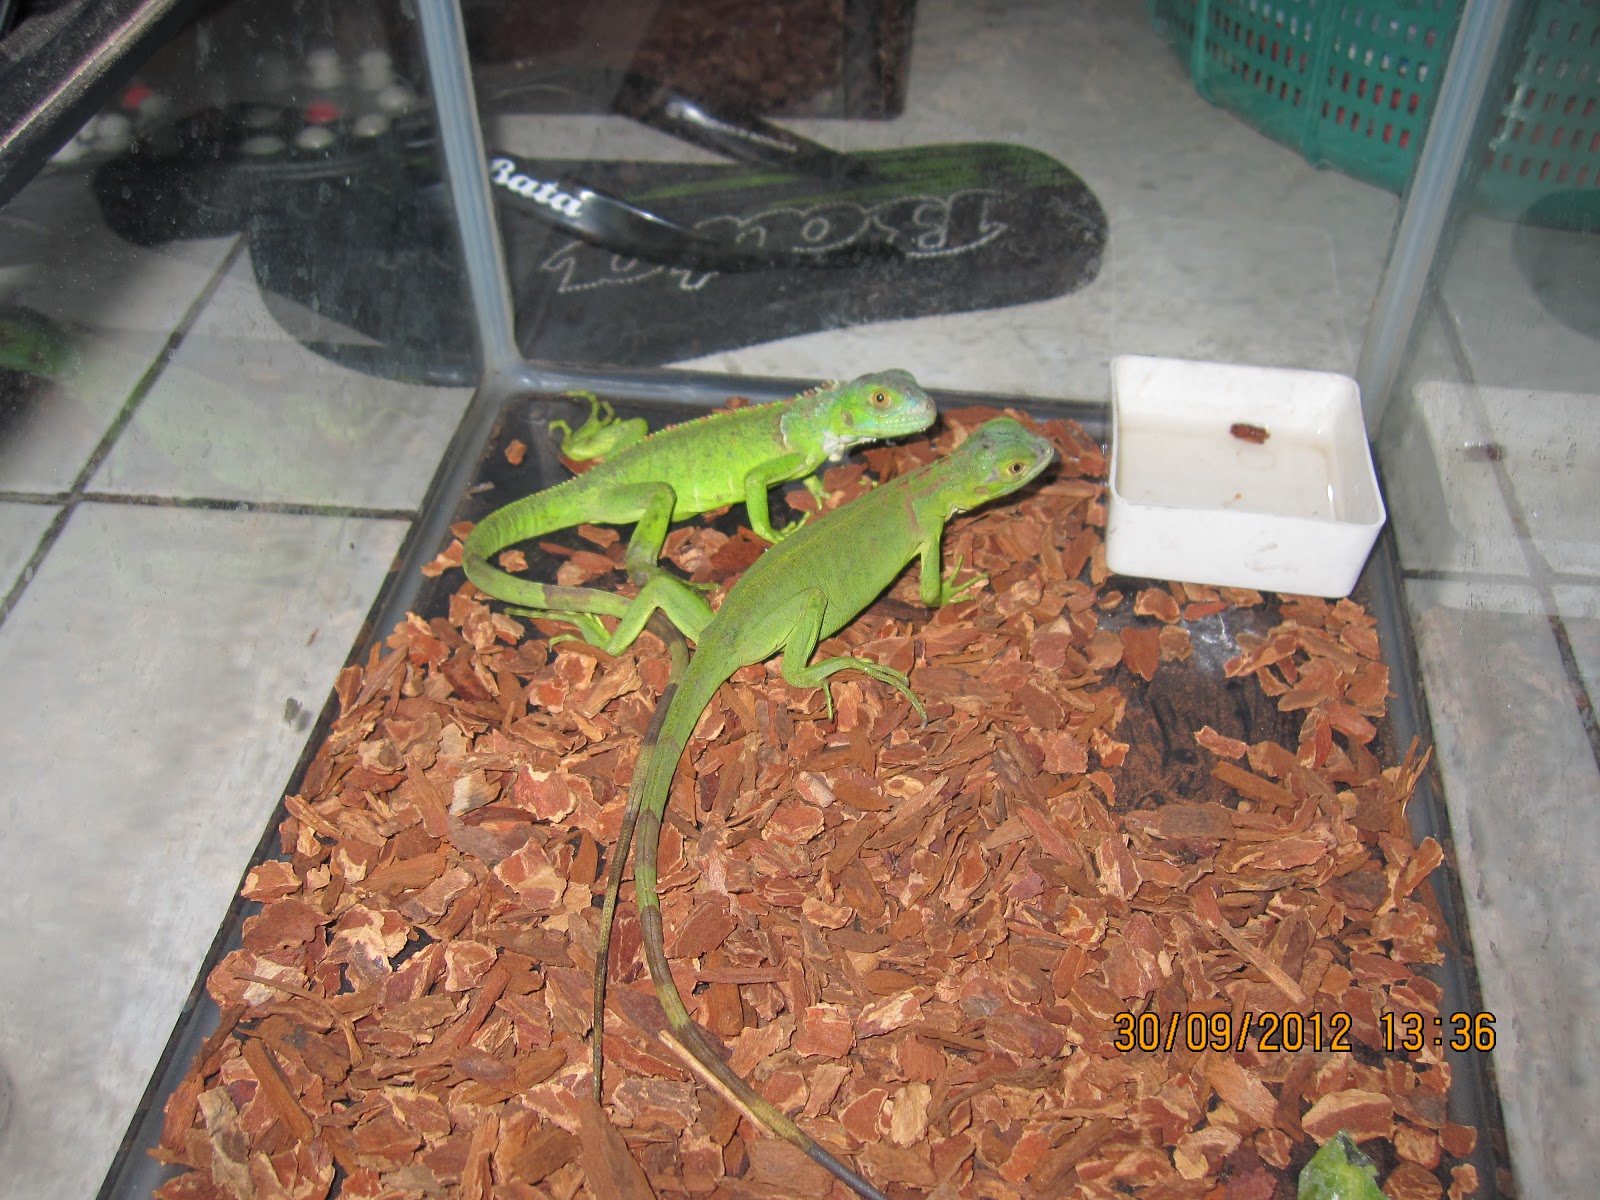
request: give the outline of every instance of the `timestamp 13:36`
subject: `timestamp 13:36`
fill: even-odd
[[[1251,1044],[1258,1052],[1351,1051],[1352,1016],[1347,1012],[1204,1012],[1162,1014],[1121,1012],[1112,1019],[1117,1031],[1112,1044],[1117,1051],[1170,1052],[1179,1048],[1198,1053],[1207,1049],[1241,1051]],[[1489,1013],[1456,1012],[1444,1017],[1421,1013],[1388,1011],[1378,1015],[1379,1032],[1385,1052],[1419,1053],[1428,1046],[1456,1051],[1490,1052],[1495,1046],[1495,1017]]]

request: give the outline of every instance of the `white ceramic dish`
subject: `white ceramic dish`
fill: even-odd
[[[1113,433],[1106,533],[1106,564],[1116,574],[1341,598],[1353,589],[1386,516],[1365,432],[1357,384],[1346,375],[1139,356],[1120,356],[1112,360]]]

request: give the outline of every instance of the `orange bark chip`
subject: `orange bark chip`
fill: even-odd
[[[1165,623],[1176,622],[1181,616],[1179,605],[1170,592],[1160,588],[1148,588],[1140,591],[1135,598],[1134,611],[1137,616],[1151,616]]]
[[[1391,1138],[1393,1131],[1394,1106],[1392,1100],[1383,1093],[1359,1089],[1350,1089],[1322,1095],[1301,1118],[1302,1129],[1319,1143],[1324,1143],[1343,1129],[1357,1142],[1378,1138]]]
[[[853,1048],[856,1038],[854,1023],[849,1012],[841,1006],[834,1004],[816,1004],[806,1008],[801,1015],[792,1045],[795,1052],[803,1056],[820,1056],[832,1059],[842,1058]]]
[[[1206,1065],[1205,1075],[1219,1096],[1232,1107],[1248,1116],[1261,1127],[1273,1125],[1277,1101],[1263,1082],[1230,1056],[1224,1054],[1213,1057]]]
[[[1412,1162],[1403,1162],[1384,1179],[1382,1187],[1387,1200],[1441,1200],[1445,1190],[1433,1173]]]
[[[1044,769],[1057,775],[1076,775],[1085,773],[1088,769],[1088,749],[1083,742],[1069,732],[1059,731],[1044,737]]]
[[[1236,759],[1243,757],[1249,750],[1248,744],[1235,738],[1228,737],[1214,730],[1209,724],[1194,733],[1195,739],[1199,745],[1225,758]]]
[[[1476,1146],[1477,1138],[1477,1129],[1449,1121],[1440,1128],[1441,1145],[1446,1152],[1458,1158],[1464,1158],[1472,1154]]]
[[[1129,626],[1121,631],[1120,635],[1124,650],[1122,659],[1132,671],[1147,681],[1153,678],[1160,661],[1160,632],[1157,628]]]

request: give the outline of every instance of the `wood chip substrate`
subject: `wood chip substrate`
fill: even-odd
[[[1449,1120],[1450,1065],[1431,1043],[1405,1053],[1403,1015],[1438,1013],[1442,994],[1431,970],[1450,951],[1428,878],[1444,857],[1434,840],[1413,841],[1405,807],[1427,757],[1384,733],[1389,680],[1372,619],[1360,604],[1107,577],[1101,547],[1104,452],[1073,422],[1049,420],[1058,465],[1019,498],[958,517],[945,534],[945,568],[987,576],[968,600],[933,613],[919,606],[914,569],[820,653],[862,655],[908,672],[928,723],[891,689],[849,671],[834,677],[835,719],[820,693],[786,686],[775,662],[739,671],[702,718],[674,784],[660,855],[667,951],[692,1013],[761,1092],[894,1197],[1286,1198],[1316,1145],[1345,1129],[1377,1160],[1389,1200],[1474,1196],[1476,1129]],[[571,626],[511,618],[461,579],[458,541],[432,568],[461,582],[442,615],[409,619],[338,679],[338,719],[287,804],[276,856],[249,871],[241,942],[208,977],[222,1020],[167,1103],[159,1157],[183,1169],[156,1194],[164,1200],[315,1198],[846,1197],[843,1186],[701,1086],[664,1041],[627,886],[614,945],[604,1109],[589,1102],[590,985],[601,891],[638,745],[669,674],[665,646],[649,633],[618,658],[562,636]],[[992,412],[946,412],[933,439],[868,450],[824,477],[827,507],[947,450]],[[750,532],[696,521],[672,532],[666,558],[689,577],[723,588],[765,548]],[[559,555],[559,582],[621,588],[622,535],[587,526]]]

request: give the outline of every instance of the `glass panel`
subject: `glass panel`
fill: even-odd
[[[1351,607],[1108,577],[1100,548],[1113,357],[1133,354],[1353,375],[1461,6],[1448,0],[1175,0],[1068,6],[927,0],[620,0],[539,5],[463,0],[466,36],[519,353],[483,386],[468,271],[489,266],[449,185],[418,18],[441,0],[205,5],[0,212],[0,384],[0,676],[13,781],[0,860],[17,898],[0,957],[27,965],[0,985],[0,1194],[133,1193],[187,1169],[185,1188],[356,1194],[578,1194],[582,1172],[632,1156],[668,1190],[709,1193],[724,1176],[794,1190],[781,1146],[732,1120],[664,1054],[632,964],[607,1107],[627,1146],[581,1147],[594,890],[618,832],[622,770],[661,690],[666,662],[543,641],[465,588],[456,538],[495,504],[566,476],[549,417],[589,411],[560,391],[609,384],[622,416],[662,424],[733,393],[772,400],[820,380],[902,367],[947,403],[1029,401],[1081,469],[996,532],[953,529],[986,577],[979,612],[924,616],[903,581],[864,649],[938,694],[928,733],[883,678],[851,680],[836,713],[742,671],[687,809],[669,819],[663,876],[706,892],[694,1006],[773,1096],[888,1186],[987,1195],[1204,1188],[1286,1194],[1317,1143],[1349,1122],[1397,1196],[1496,1187],[1492,1095],[1475,1157],[1457,1093],[1440,1105],[1437,1044],[1381,1058],[1380,1019],[1437,1002],[1432,922],[1397,792],[1414,778],[1399,718],[1363,742],[1364,711],[1412,704],[1402,591],[1410,607],[1485,985],[1468,1001],[1498,1016],[1509,1125],[1526,1194],[1578,1194],[1579,1117],[1546,1120],[1537,1091],[1589,1035],[1574,1029],[1591,921],[1577,905],[1598,741],[1586,689],[1600,659],[1586,426],[1593,362],[1593,113],[1564,80],[1594,80],[1579,4],[1540,3],[1506,46],[1507,108],[1461,209],[1380,447],[1403,581],[1382,542]],[[1368,1044],[1338,1057],[1114,1048],[1117,1016],[1238,1019],[1288,1010],[1345,1018]],[[765,548],[740,505],[669,544],[673,564],[719,586]],[[1229,454],[1304,449],[1330,513],[1367,448],[1347,405],[1340,450],[1305,447],[1246,420],[1225,429]],[[591,582],[623,544],[589,528],[525,548],[554,579]],[[339,711],[346,744],[280,836],[274,812]],[[248,939],[255,974],[185,1007],[201,968]],[[247,884],[274,918],[235,900],[252,854],[288,862]],[[1523,846],[1562,831],[1532,889]],[[45,4],[20,7],[14,37],[40,35]],[[870,496],[852,462],[828,486]],[[1222,523],[1205,520],[1186,541],[1220,545]],[[799,482],[778,506],[820,507]],[[1567,1114],[1595,1111],[1571,1080]]]
[[[415,29],[392,5],[274,3],[212,5],[146,61],[111,64],[112,92],[31,181],[16,180],[0,217],[0,705],[0,758],[7,767],[0,860],[8,891],[0,996],[0,1195],[92,1195],[99,1189],[316,717],[420,507],[441,452],[460,422],[469,390],[423,384],[433,365],[381,375],[358,369],[370,336],[316,313],[318,289],[362,290],[396,327],[445,299],[426,279],[441,262],[460,275],[448,204],[435,187],[428,204],[442,234],[416,253],[354,263],[305,253],[315,236],[336,241],[353,227],[406,221],[435,153],[398,140],[401,125],[431,122],[420,80],[403,74]],[[6,59],[47,46],[69,5],[20,4]],[[370,166],[357,184],[337,163],[339,153],[366,154]]]
[[[1381,457],[1403,566],[1487,1008],[1512,1015],[1494,1059],[1522,1193],[1554,1196],[1586,1189],[1593,1174],[1593,1149],[1578,1115],[1596,1104],[1595,1081],[1569,1066],[1600,1053],[1591,1026],[1595,980],[1586,977],[1600,923],[1592,872],[1600,837],[1600,758],[1592,691],[1600,672],[1600,531],[1593,514],[1600,487],[1600,189],[1599,90],[1600,21],[1592,5],[1551,1],[1521,6],[1500,55],[1470,173],[1455,197],[1450,238],[1437,265],[1416,344],[1380,436]]]
[[[1202,103],[1190,76],[1194,3],[1107,7],[1069,17],[1031,8],[825,0],[786,6],[619,2],[532,10],[468,3],[465,12],[500,199],[522,348],[534,360],[640,366],[671,364],[813,380],[898,364],[939,385],[989,393],[1107,399],[1112,353],[1145,353],[1351,371],[1398,207],[1393,190],[1404,181],[1448,41],[1452,14],[1424,5],[1423,20],[1376,32],[1345,13],[1328,48],[1318,5],[1215,5],[1198,72],[1218,106]],[[595,201],[565,222],[558,212],[577,181],[620,196],[724,249],[738,247],[768,270],[712,270],[701,242],[669,237],[663,252],[638,230],[607,228],[587,242],[572,231],[612,215]],[[749,104],[804,142],[787,146],[736,112]],[[687,119],[682,100],[713,107],[714,140]],[[1314,87],[1332,54],[1348,62],[1333,85]],[[1357,176],[1317,169],[1294,151],[1350,167]],[[1235,61],[1246,41],[1268,66]]]

